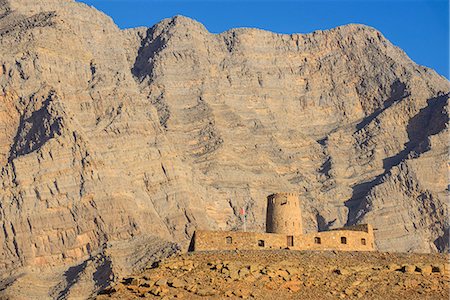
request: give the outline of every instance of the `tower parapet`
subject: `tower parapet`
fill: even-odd
[[[268,233],[274,233],[290,235],[299,235],[303,234],[302,225],[302,217],[298,193],[275,193],[267,197],[266,231]]]

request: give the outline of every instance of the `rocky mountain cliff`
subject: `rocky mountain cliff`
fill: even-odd
[[[26,295],[30,281],[43,288],[33,292],[63,298],[73,293],[87,295],[118,275],[137,269],[150,259],[186,246],[195,229],[242,229],[239,208],[245,207],[248,213],[248,230],[264,229],[266,195],[280,191],[300,192],[304,215],[304,227],[309,232],[369,221],[376,229],[377,247],[383,251],[434,252],[448,250],[447,157],[449,82],[431,70],[416,64],[374,29],[363,25],[349,25],[309,34],[282,35],[255,29],[233,29],[220,34],[212,34],[196,21],[180,16],[164,20],[152,27],[121,31],[110,18],[90,7],[70,0],[0,0],[0,241],[0,289]],[[87,288],[75,286],[83,280],[90,283]]]

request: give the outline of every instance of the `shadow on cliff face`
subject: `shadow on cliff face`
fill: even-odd
[[[37,150],[45,144],[46,142],[55,137],[61,135],[63,125],[63,121],[62,117],[57,115],[54,111],[55,108],[53,104],[54,98],[56,97],[54,93],[50,92],[49,96],[42,102],[42,106],[38,110],[34,111],[27,117],[25,112],[21,118],[17,133],[14,139],[14,143],[10,151],[9,162],[20,156],[28,154]],[[31,99],[29,105],[31,105]]]
[[[417,157],[430,149],[430,144],[429,137],[438,133],[445,129],[448,118],[445,108],[449,94],[440,96],[427,100],[427,106],[419,111],[408,123],[407,130],[409,142],[405,144],[405,148],[397,154],[383,160],[383,166],[385,170],[389,170],[394,166],[399,164],[403,160],[407,158],[412,150],[411,157]]]
[[[389,98],[383,102],[383,107],[376,110],[368,116],[364,118],[361,122],[356,125],[356,130],[360,130],[370,123],[375,119],[384,111],[389,108],[395,103],[409,96],[409,94],[407,91],[405,83],[404,83],[397,79],[391,85],[390,89],[391,89]]]
[[[156,25],[147,30],[145,37],[142,37],[142,41],[138,53],[131,71],[134,77],[140,81],[144,80],[147,76],[151,78],[153,73],[154,59],[157,53],[162,49],[163,41],[161,35],[155,36]]]
[[[57,295],[54,297],[59,300],[67,299],[70,293],[70,291],[80,280],[83,275],[91,276],[87,270],[90,264],[95,264],[95,272],[92,273],[92,278],[88,278],[94,281],[95,289],[92,293],[105,289],[109,285],[113,273],[110,259],[102,255],[96,257],[92,257],[78,265],[71,267],[64,273],[65,281],[61,283],[55,288]]]
[[[141,37],[142,41],[136,58],[133,66],[131,72],[135,79],[141,83],[146,80],[152,80],[153,76],[155,56],[162,50],[166,41],[162,36],[162,34],[157,35],[156,30],[156,25],[146,31],[145,37]],[[167,126],[167,122],[171,115],[171,113],[168,105],[164,99],[164,92],[152,99],[151,103],[156,108],[159,118],[160,125],[166,128]]]
[[[112,263],[109,257],[105,257],[103,256],[101,260],[100,264],[96,269],[96,270],[93,274],[93,279],[95,283],[96,290],[100,291],[108,287],[112,279],[113,272],[112,269]]]
[[[444,231],[444,234],[435,240],[434,243],[439,252],[446,253],[450,253],[450,234],[449,236],[450,227],[446,227]]]
[[[317,211],[316,214],[317,229],[319,233],[320,232],[327,231],[333,226],[337,219],[332,220],[327,222],[325,218]]]
[[[419,157],[423,153],[427,152],[430,148],[430,142],[429,138],[433,135],[437,134],[446,128],[448,117],[448,113],[445,109],[449,98],[449,93],[447,93],[431,99],[427,100],[427,106],[419,111],[409,122],[407,126],[407,131],[409,140],[405,145],[404,149],[395,155],[384,159],[383,164],[384,172],[369,182],[358,184],[352,187],[353,191],[351,199],[344,203],[349,210],[348,217],[346,225],[353,225],[363,218],[370,208],[370,203],[367,202],[367,196],[372,188],[382,183],[384,177],[389,174],[391,169],[399,164],[406,159]],[[372,121],[375,117],[370,116]]]
[[[56,297],[59,300],[66,299],[68,295],[70,290],[76,283],[79,279],[83,272],[86,268],[89,260],[87,260],[77,266],[71,267],[64,273],[65,281],[66,279],[66,284],[64,288],[60,291]]]

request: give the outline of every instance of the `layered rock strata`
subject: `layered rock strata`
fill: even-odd
[[[211,34],[200,24],[183,16],[164,20],[152,27],[120,31],[110,18],[90,7],[70,0],[0,0],[0,265],[2,284],[19,293],[29,269],[54,270],[50,291],[43,288],[43,293],[65,297],[77,281],[89,264],[96,271],[111,263],[111,273],[140,267],[142,258],[186,246],[195,228],[232,230],[243,228],[239,210],[246,207],[248,230],[262,231],[264,227],[265,196],[278,191],[299,192],[303,208],[303,226],[307,232],[366,222],[373,223],[379,250],[430,252],[445,250],[448,238],[446,161],[447,153],[449,82],[431,70],[416,64],[374,29],[361,25],[349,25],[309,34],[282,35],[254,29],[233,29],[220,34]],[[93,292],[112,276],[94,276],[86,270]],[[130,255],[129,259],[120,258],[119,251],[107,251],[117,244]]]

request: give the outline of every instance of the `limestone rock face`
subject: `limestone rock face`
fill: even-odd
[[[157,110],[161,126],[177,150],[200,174],[202,181],[232,195],[230,203],[234,206],[250,206],[251,218],[258,229],[263,222],[264,196],[271,192],[287,190],[298,191],[305,207],[304,222],[308,231],[363,222],[376,223],[379,250],[416,251],[435,251],[442,246],[435,241],[442,235],[447,224],[445,163],[449,82],[430,70],[415,64],[399,49],[395,47],[374,29],[360,25],[348,25],[328,31],[302,35],[281,35],[254,29],[235,29],[213,36],[198,22],[182,17],[165,20],[149,30],[137,29],[126,32],[137,56],[131,67],[141,89]],[[398,172],[403,179],[386,188]],[[243,193],[234,195],[239,188]]]
[[[306,232],[365,222],[374,223],[378,248],[382,250],[432,252],[445,250],[448,238],[447,171],[445,164],[447,155],[449,82],[431,70],[417,65],[374,29],[358,24],[307,34],[282,35],[254,29],[233,29],[218,35],[209,33],[203,25],[182,16],[164,20],[152,27],[120,31],[110,18],[90,7],[70,0],[0,0],[0,268],[1,287],[6,285],[17,294],[32,276],[18,276],[33,269],[48,270],[50,275],[40,277],[51,289],[36,290],[37,295],[67,296],[84,275],[93,282],[90,291],[98,290],[117,273],[143,268],[142,259],[177,250],[176,242],[185,249],[194,229],[242,229],[239,208],[246,207],[248,230],[265,230],[266,195],[282,191],[298,192],[303,206],[303,226]]]

